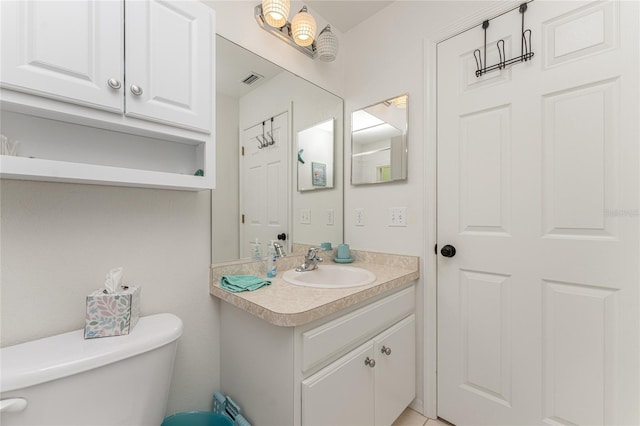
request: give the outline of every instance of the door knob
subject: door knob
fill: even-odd
[[[285,241],[286,241],[287,235],[286,237],[286,233],[281,233],[277,235],[278,240]]]
[[[441,252],[442,256],[447,257],[451,257],[455,256],[456,252],[456,250],[454,246],[450,245],[444,245],[446,246],[442,247]]]

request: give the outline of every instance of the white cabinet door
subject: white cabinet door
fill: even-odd
[[[2,87],[102,109],[117,111],[123,111],[123,88],[110,88],[108,82],[111,78],[122,85],[123,67],[123,3],[114,1],[85,0],[81,1],[1,1],[1,40],[2,59],[0,83]]]
[[[157,0],[141,1],[126,1],[126,115],[169,124],[194,130],[210,132],[212,119],[212,98],[215,87],[215,72],[212,63],[215,57],[213,11],[203,4],[195,1],[167,2]]]
[[[359,425],[370,426],[374,424],[374,368],[364,362],[368,359],[372,360],[374,355],[372,342],[368,342],[302,382],[302,426],[355,426]]]
[[[415,315],[411,315],[374,339],[374,351],[376,359],[375,372],[375,426],[390,426],[400,415],[415,397]]]

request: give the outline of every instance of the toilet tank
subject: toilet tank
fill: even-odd
[[[175,315],[165,313],[140,318],[138,323],[129,335],[85,340],[81,329],[71,332],[0,349],[0,425],[5,426],[17,426],[28,425],[47,426],[51,425],[80,426],[160,425],[164,416],[178,339],[182,333],[182,321]]]

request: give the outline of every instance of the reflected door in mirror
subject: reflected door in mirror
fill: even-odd
[[[241,210],[244,217],[240,232],[240,254],[242,258],[251,256],[252,243],[257,240],[261,243],[262,254],[266,255],[266,249],[270,240],[277,240],[278,234],[287,233],[288,215],[287,150],[289,141],[288,134],[288,116],[286,112],[274,117],[273,123],[268,118],[264,125],[260,123],[245,130],[242,136],[242,141],[244,152],[242,158],[241,173],[242,201]]]

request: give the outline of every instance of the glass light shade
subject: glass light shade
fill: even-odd
[[[283,27],[287,22],[290,10],[290,0],[262,0],[262,9],[266,22],[271,26],[277,28]]]
[[[316,45],[318,57],[321,61],[327,62],[331,62],[336,59],[339,45],[337,37],[332,33],[329,24],[319,35],[316,41]]]
[[[295,15],[291,23],[292,33],[295,43],[301,46],[308,46],[313,43],[316,33],[316,22],[312,15],[310,15],[304,7],[297,15]]]

